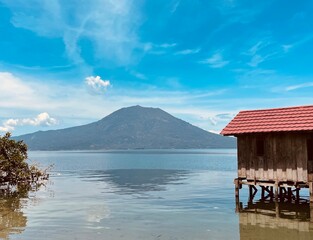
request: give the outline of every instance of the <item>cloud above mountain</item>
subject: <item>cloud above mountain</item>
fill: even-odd
[[[102,94],[107,91],[107,88],[111,85],[109,80],[102,80],[100,76],[90,76],[85,78],[85,83],[88,88],[89,91],[93,94]]]
[[[69,59],[75,63],[83,63],[85,60],[81,53],[85,47],[81,42],[82,38],[92,42],[92,48],[89,48],[98,59],[108,59],[117,64],[128,64],[134,60],[134,49],[143,50],[144,46],[139,41],[137,35],[137,30],[140,24],[140,14],[137,10],[140,5],[139,1],[129,0],[110,1],[104,0],[95,0],[86,2],[82,1],[38,0],[31,0],[26,2],[22,0],[10,1],[3,0],[3,4],[13,11],[11,22],[16,28],[21,28],[29,30],[41,36],[49,38],[61,38],[64,44],[66,54]]]
[[[15,127],[20,126],[49,126],[56,125],[58,122],[55,118],[51,117],[50,116],[47,112],[44,112],[37,115],[37,116],[33,118],[15,119],[9,119],[5,121],[4,121],[2,126],[0,126],[0,131],[5,132],[11,131],[15,130]]]

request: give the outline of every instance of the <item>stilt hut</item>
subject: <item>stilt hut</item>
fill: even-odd
[[[239,195],[239,190],[242,184],[250,185],[250,195],[257,185],[269,193],[276,198],[283,195],[293,197],[293,191],[295,191],[295,195],[299,195],[299,190],[303,187],[310,187],[310,201],[313,202],[313,105],[310,106],[304,106],[259,110],[243,111],[239,112],[235,117],[221,132],[222,135],[237,137],[238,163],[238,178],[235,179],[236,189],[236,195]],[[273,186],[276,189],[274,194]],[[294,186],[295,190],[290,189]]]

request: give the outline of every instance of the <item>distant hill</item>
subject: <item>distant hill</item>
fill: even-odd
[[[138,106],[123,108],[118,110],[98,121],[85,125],[57,130],[41,131],[16,137],[17,140],[24,140],[28,146],[30,150],[81,150],[114,149],[190,149],[213,148],[233,148],[237,145],[235,138],[226,137],[206,131],[177,118],[158,108],[149,108]]]

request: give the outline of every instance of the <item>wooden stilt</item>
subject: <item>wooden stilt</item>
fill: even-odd
[[[277,212],[276,215],[280,215],[279,207],[281,206],[280,203],[288,202],[298,204],[304,202],[305,200],[300,198],[300,190],[303,188],[310,188],[310,204],[313,208],[313,182],[307,182],[275,181],[277,182],[271,181],[256,181],[241,178],[239,179],[236,178],[234,181],[235,185],[236,207],[236,211],[240,209],[240,203],[239,196],[240,188],[244,185],[248,185],[249,190],[249,197],[248,204],[257,204],[253,202],[255,197],[259,186],[261,191],[260,196],[263,203],[270,201],[273,203],[272,201],[275,201],[275,207]],[[312,220],[313,222],[313,210],[311,211]]]
[[[239,197],[239,180],[237,179],[234,180],[235,186],[235,196],[238,197]]]
[[[240,212],[240,204],[239,199],[238,201],[236,197],[236,208],[235,212],[238,213]]]
[[[313,228],[313,205],[311,201],[310,206],[310,221],[312,224],[312,230]]]
[[[239,196],[239,187],[240,189],[239,179],[236,178],[234,181],[235,185],[235,192],[236,208],[236,212],[239,212],[239,203],[240,205]]]
[[[312,205],[313,207],[313,182],[309,182],[309,187],[310,191],[309,189],[310,193],[310,205]]]
[[[281,187],[279,187],[279,197],[281,203],[283,200],[283,188]]]
[[[264,191],[263,194],[263,201],[267,200],[269,197],[272,202],[273,197],[273,187],[267,186],[263,186],[262,190]],[[267,195],[265,197],[265,193],[266,191]]]
[[[253,201],[252,200],[253,190],[252,185],[249,185],[249,202]]]
[[[288,202],[291,202],[292,200],[292,192],[291,187],[288,187]]]
[[[297,186],[296,189],[296,195],[295,199],[296,203],[299,203],[300,199],[300,187]]]
[[[287,189],[285,186],[283,189],[283,200],[286,201],[287,197]]]
[[[250,185],[249,188],[249,202],[253,202],[253,200],[258,190],[254,185]]]
[[[274,196],[275,198],[275,202],[278,203],[278,189],[279,187],[277,181],[275,184],[275,192]]]
[[[310,223],[312,223],[310,226],[310,229],[313,229],[313,186],[313,182],[309,182],[309,186],[310,202]]]
[[[280,216],[279,204],[278,201],[275,201],[275,209],[276,217],[279,218]]]
[[[265,199],[265,187],[263,186],[261,186],[261,200],[264,201]]]

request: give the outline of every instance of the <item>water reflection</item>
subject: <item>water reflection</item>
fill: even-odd
[[[296,239],[309,240],[313,238],[313,223],[311,218],[310,220],[310,212],[313,212],[308,201],[299,203],[259,202],[249,202],[244,208],[240,207],[239,208],[240,239],[243,240],[253,239],[258,240],[267,240],[271,239],[282,240],[291,240]]]
[[[123,194],[135,194],[142,193],[150,191],[165,191],[168,184],[182,184],[180,181],[187,178],[190,172],[185,170],[174,170],[152,169],[122,169],[118,170],[98,171],[93,171],[88,173],[84,173],[83,176],[84,180],[91,181],[98,181],[105,182],[109,184],[110,188],[114,193]]]
[[[23,201],[25,199],[28,197],[28,190],[23,188],[18,191],[13,191],[13,192],[2,189],[0,189],[0,239],[9,239],[9,235],[21,233],[25,229],[27,222],[27,218],[22,211]]]

